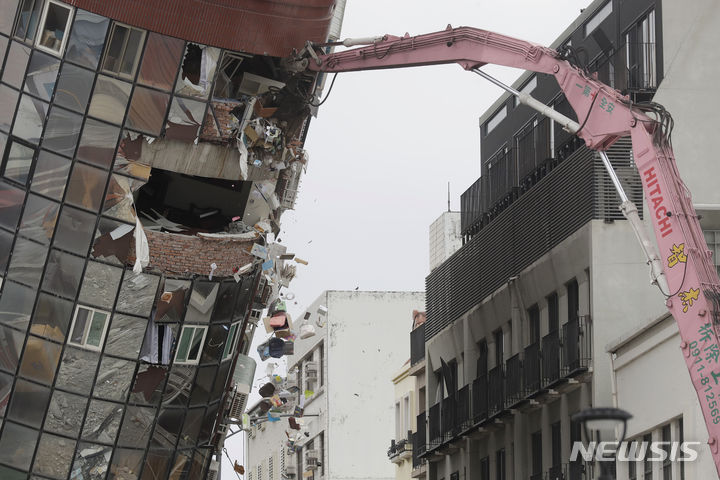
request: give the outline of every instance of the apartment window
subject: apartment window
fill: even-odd
[[[662,447],[666,454],[666,458],[663,462],[662,467],[662,480],[673,480],[672,473],[672,463],[670,459],[670,443],[665,443]],[[671,424],[666,424],[668,425],[663,426],[661,431],[662,441],[665,442],[671,442]]]
[[[651,455],[647,454],[643,460],[643,470],[645,479],[652,479],[652,468],[653,464],[650,460]],[[648,445],[648,449],[652,441],[652,433],[647,433],[649,434],[644,435],[642,441]]]
[[[318,385],[323,387],[324,383],[324,345],[322,342],[317,348],[318,356],[317,354],[318,374]]]
[[[38,48],[55,54],[60,54],[63,50],[68,37],[67,32],[72,16],[72,8],[59,2],[49,1],[45,7],[40,23],[40,29],[37,44]]]
[[[101,310],[86,306],[78,305],[76,309],[71,328],[68,343],[92,350],[101,350],[108,326],[109,322],[109,313]]]
[[[612,1],[610,1],[601,8],[590,18],[585,25],[585,36],[587,36],[599,26],[603,21],[609,17],[612,12]]]
[[[628,87],[644,89],[657,87],[657,69],[656,52],[655,13],[652,9],[646,16],[629,29],[625,35],[626,53],[626,66],[629,76],[628,80],[629,84]]]
[[[240,322],[236,322],[231,325],[228,334],[225,344],[222,357],[222,362],[231,358],[235,350],[236,345],[239,337],[239,326]]]
[[[496,112],[485,124],[485,134],[488,134],[494,129],[506,118],[507,114],[507,106],[504,106]]]
[[[408,433],[411,429],[411,423],[410,416],[411,418],[410,398],[409,394],[404,397],[403,396],[402,426],[401,437],[398,438],[403,439],[409,439],[409,435]]]
[[[123,77],[130,78],[134,77],[142,49],[145,32],[142,30],[118,23],[113,23],[110,33],[109,39],[102,64],[102,70],[106,72],[113,73]]]
[[[503,448],[496,451],[496,480],[506,480],[506,456],[505,449]]]
[[[529,343],[531,345],[536,343],[540,341],[540,313],[538,305],[533,305],[527,311],[528,315],[528,319]]]
[[[396,441],[401,439],[402,425],[402,417],[401,404],[399,401],[395,403],[395,422],[396,428],[395,437]]]
[[[547,297],[548,311],[548,329],[549,333],[557,332],[559,328],[559,313],[558,296],[556,292]]]
[[[561,463],[561,425],[559,421],[551,424],[551,445],[552,467],[554,472],[560,473]]]
[[[486,457],[480,460],[480,480],[490,480],[490,461],[489,457]]]
[[[499,366],[503,364],[504,354],[503,331],[499,329],[493,332],[493,337],[495,345],[495,366]]]
[[[202,347],[207,331],[207,326],[202,326],[191,325],[184,326],[181,332],[175,357],[174,363],[179,364],[198,364]]]
[[[476,364],[476,378],[487,375],[488,369],[488,352],[487,341],[484,339],[477,343],[479,354]]]
[[[537,475],[542,473],[542,436],[541,431],[537,431],[531,434],[531,451],[532,471],[532,475]]]
[[[457,472],[453,472],[450,476],[450,480],[459,480],[459,471],[455,471]]]
[[[30,42],[34,39],[40,16],[42,11],[43,1],[41,0],[24,0],[21,6],[14,33],[15,37],[26,42]]]
[[[521,93],[530,94],[537,86],[537,76],[533,75],[519,90]],[[516,108],[519,104],[518,97],[514,97],[514,105]]]
[[[567,299],[568,321],[574,321],[578,319],[579,313],[579,289],[577,280],[574,279],[566,284],[567,295]]]

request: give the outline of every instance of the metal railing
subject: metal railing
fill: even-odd
[[[542,369],[543,387],[547,387],[560,379],[560,338],[558,330],[548,334],[542,338]]]
[[[437,403],[429,408],[428,423],[429,438],[428,447],[433,448],[438,446],[442,443],[441,420],[441,404]]]
[[[525,391],[522,378],[523,368],[521,354],[518,353],[509,358],[506,362],[505,368],[506,388],[506,395],[507,405],[510,406],[515,404],[524,399],[525,395]]]
[[[498,365],[489,371],[488,376],[489,406],[489,416],[495,415],[505,408],[504,368],[504,365]]]
[[[441,402],[441,429],[443,441],[444,442],[451,440],[455,433],[456,417],[456,399],[452,396],[444,398]]]
[[[591,317],[588,315],[569,320],[562,328],[562,374],[565,376],[571,375],[579,371],[583,371],[589,368],[591,364],[592,354],[592,338]]]
[[[541,389],[541,356],[540,343],[536,342],[531,344],[524,349],[524,382],[527,394],[533,394],[537,392]]]
[[[486,375],[482,375],[474,380],[472,384],[472,419],[474,424],[480,423],[488,418],[488,379]]]
[[[411,367],[422,361],[425,357],[425,325],[423,324],[411,331],[410,337],[411,343]]]
[[[421,465],[424,461],[420,456],[426,452],[426,416],[424,411],[416,417],[417,423],[416,431],[413,435],[413,449],[412,456],[413,468],[416,468]]]
[[[459,433],[465,430],[471,426],[470,416],[471,398],[471,385],[466,385],[460,389],[457,394],[456,411],[456,433]]]

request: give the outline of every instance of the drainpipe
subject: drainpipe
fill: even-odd
[[[610,358],[611,368],[611,388],[612,406],[616,408],[618,407],[618,402],[617,395],[618,397],[617,386],[617,382],[615,369],[614,364],[614,352],[607,352]]]

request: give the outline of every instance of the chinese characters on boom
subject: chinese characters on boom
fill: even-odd
[[[609,102],[607,98],[603,96],[600,100],[599,108],[606,111],[610,115],[616,106],[613,102]],[[590,86],[586,85],[584,86],[578,83],[574,84],[579,88],[583,90],[583,96],[588,97],[592,97],[594,102],[595,96],[598,94],[593,94]]]

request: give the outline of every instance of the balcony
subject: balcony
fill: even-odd
[[[571,320],[562,327],[563,334],[562,357],[562,368],[564,376],[570,376],[587,371],[591,364],[592,335],[591,320],[590,316],[582,316]]]
[[[560,378],[560,359],[561,353],[559,332],[555,331],[550,333],[542,338],[542,377],[543,381],[542,384],[545,388],[553,386]]]
[[[456,430],[459,434],[472,426],[471,417],[471,385],[466,385],[458,391],[456,407]]]
[[[410,335],[411,347],[411,366],[414,366],[419,363],[423,361],[425,357],[425,325],[423,324],[413,330]]]
[[[513,406],[525,399],[525,390],[522,375],[523,371],[522,369],[523,365],[521,355],[519,353],[507,359],[505,369],[506,377],[506,402],[508,406]]]
[[[487,376],[483,375],[475,379],[472,384],[472,419],[474,424],[478,424],[484,421],[488,418],[488,381]]]
[[[441,427],[443,443],[450,441],[457,433],[455,430],[456,424],[456,398],[450,396],[443,399],[441,403]]]
[[[410,457],[412,453],[412,432],[407,433],[408,438],[399,440],[398,441],[392,440],[389,448],[387,452],[388,458],[394,463],[398,463],[401,461]]]
[[[425,422],[426,418],[425,412],[424,412],[417,416],[417,431],[412,436],[413,441],[412,456],[412,460],[413,470],[420,467],[425,461],[420,457],[426,452],[426,426]]]
[[[427,446],[430,450],[439,447],[442,443],[441,420],[441,404],[439,403],[430,407],[429,411],[428,420],[429,442]]]
[[[503,365],[499,365],[490,370],[488,376],[489,404],[489,416],[491,417],[498,414],[505,408],[504,367]]]
[[[536,342],[524,348],[524,378],[526,393],[531,396],[536,393],[541,389],[541,356],[540,343]]]

